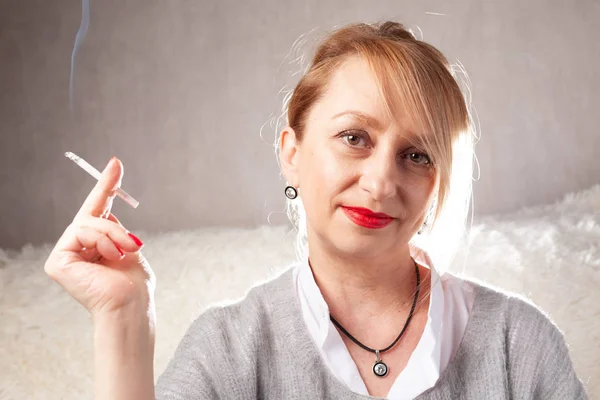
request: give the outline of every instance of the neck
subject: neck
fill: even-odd
[[[410,253],[409,246],[398,247],[394,252],[385,252],[377,257],[369,256],[344,255],[333,251],[325,251],[322,247],[316,246],[310,247],[310,253],[309,262],[316,282],[329,308],[331,314],[339,321],[368,323],[370,319],[379,324],[387,319],[397,321],[399,315],[408,315],[413,303],[416,286],[416,277],[415,266]],[[421,286],[424,287],[427,277],[421,272]],[[419,298],[424,294],[424,288],[421,288]]]

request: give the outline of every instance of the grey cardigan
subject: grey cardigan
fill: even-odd
[[[304,323],[290,268],[274,278],[251,289],[243,299],[227,306],[214,306],[205,311],[192,323],[163,374],[156,383],[156,400],[241,399],[371,399],[375,398],[354,393],[331,372],[325,364]],[[468,278],[475,288],[475,301],[462,341],[455,355],[434,386],[418,396],[419,400],[494,399],[588,399],[584,386],[575,373],[562,332],[539,308],[526,299]]]

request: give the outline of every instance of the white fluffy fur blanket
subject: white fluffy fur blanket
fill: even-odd
[[[591,398],[600,398],[600,184],[586,191],[567,196],[558,204],[530,208],[510,215],[490,216],[476,220],[471,232],[471,244],[465,269],[461,266],[454,269],[495,286],[527,296],[546,312],[565,334],[577,372],[586,385]],[[53,244],[38,247],[26,246],[18,253],[0,252],[0,399],[77,399],[92,398],[93,372],[91,321],[86,311],[44,274],[43,264]],[[151,235],[136,231],[146,244],[144,252],[157,276],[156,304],[158,321],[155,360],[155,376],[161,374],[190,322],[211,303],[241,297],[249,287],[294,260],[293,234],[285,227],[263,227],[253,230],[231,229],[203,229]]]

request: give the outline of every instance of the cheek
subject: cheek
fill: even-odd
[[[306,208],[310,207],[312,213],[322,216],[331,212],[331,208],[335,202],[336,195],[344,190],[352,176],[351,165],[339,157],[334,155],[332,151],[326,147],[322,147],[311,151],[303,160],[304,165],[307,167],[303,174],[303,185],[305,189],[303,201],[305,202]]]
[[[410,180],[410,184],[403,185],[403,194],[402,198],[406,201],[407,205],[411,210],[411,215],[414,215],[416,220],[429,210],[429,205],[433,197],[437,185],[436,182],[435,177],[419,176],[413,176]]]
[[[322,194],[334,191],[344,181],[349,165],[346,165],[340,157],[335,155],[332,150],[324,146],[320,146],[313,150],[307,156],[305,162],[307,167],[306,176],[312,190],[318,190]]]

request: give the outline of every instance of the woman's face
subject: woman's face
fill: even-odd
[[[282,134],[281,152],[282,166],[287,180],[298,188],[306,212],[309,247],[316,241],[328,248],[357,256],[370,257],[407,243],[419,229],[432,201],[437,184],[437,176],[427,154],[409,142],[408,137],[417,138],[424,133],[416,130],[406,119],[396,115],[396,122],[387,117],[374,76],[367,62],[357,56],[345,61],[336,72],[322,98],[311,108],[301,143],[296,141],[293,130],[287,128]],[[391,218],[371,218],[351,208],[362,208],[377,213],[386,213]]]

